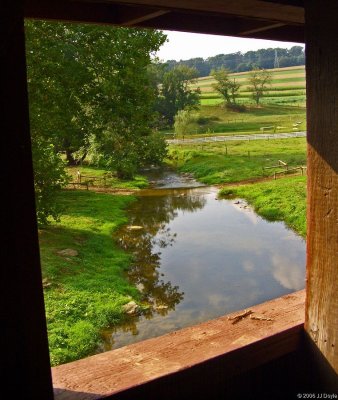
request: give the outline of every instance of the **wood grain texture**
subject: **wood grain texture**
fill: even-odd
[[[56,367],[52,369],[56,400],[68,400],[75,399],[82,400],[97,399],[106,396],[112,396],[169,375],[179,374],[188,369],[192,369],[204,363],[212,365],[215,361],[222,364],[222,371],[226,372],[227,378],[239,374],[282,356],[298,349],[301,340],[303,329],[305,292],[303,290],[250,308],[254,315],[263,316],[270,320],[251,320],[249,315],[235,324],[229,318],[240,313],[235,313],[210,321],[180,330],[157,338],[151,339],[74,362]]]
[[[338,196],[338,78],[338,44],[337,40],[338,32],[338,4],[329,0],[319,2],[312,0],[306,2],[306,59],[308,124],[308,200],[307,219],[308,223],[307,240],[307,292],[306,315],[306,330],[333,368],[338,372]]]

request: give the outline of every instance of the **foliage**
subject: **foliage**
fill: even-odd
[[[231,79],[229,75],[229,71],[223,67],[219,69],[211,71],[211,74],[216,81],[212,86],[216,91],[220,93],[224,100],[228,104],[235,104],[238,96],[238,92],[240,88],[240,84],[236,80],[235,78]]]
[[[54,145],[49,142],[45,139],[41,137],[32,136],[32,149],[34,172],[34,179],[35,197],[38,223],[44,225],[48,223],[48,218],[51,217],[55,220],[58,220],[60,209],[59,205],[55,201],[55,196],[59,191],[69,180],[64,164],[59,155],[55,152]]]
[[[143,144],[141,147],[142,152],[140,155],[142,162],[142,166],[155,165],[160,165],[167,154],[167,144],[163,137],[163,135],[159,133],[155,133],[143,138]]]
[[[267,91],[272,80],[272,76],[271,72],[264,69],[261,69],[255,68],[250,72],[248,80],[250,84],[249,90],[252,92],[252,96],[255,101],[257,106],[259,105],[259,101],[264,95]]]
[[[179,66],[168,72],[164,73],[161,85],[160,98],[159,96],[157,107],[159,113],[163,115],[168,124],[172,126],[174,122],[174,118],[178,111],[185,109],[196,109],[199,104],[199,99],[200,89],[191,89],[190,85],[195,82],[195,78],[197,77],[197,73],[196,69],[185,66]]]
[[[85,25],[29,21],[27,25],[27,57],[32,126],[42,137],[49,137],[58,150],[66,151],[68,163],[75,163],[74,154],[86,156],[90,145],[96,143],[96,150],[101,153],[112,170],[116,169],[120,177],[132,177],[141,163],[138,147],[146,142],[142,139],[152,133],[150,127],[154,118],[153,105],[156,94],[150,84],[147,69],[151,62],[152,56],[165,40],[165,35],[157,31]]]
[[[66,151],[68,163],[74,163],[72,152],[85,145],[87,132],[93,128],[86,115],[89,111],[87,103],[92,94],[90,84],[92,73],[86,64],[84,45],[86,41],[86,29],[80,25],[69,25],[39,21],[26,21],[26,50],[31,127],[36,136],[42,137],[53,143],[57,151]]]
[[[196,122],[195,124],[196,119],[192,114],[191,110],[187,109],[188,110],[179,110],[175,117],[174,128],[176,137],[177,136],[182,136],[184,139],[184,136],[188,134],[193,132],[196,128]]]
[[[303,236],[305,239],[306,233],[306,177],[293,177],[291,178],[285,178],[269,182],[257,183],[254,185],[246,185],[235,187],[228,187],[221,190],[219,195],[231,195],[246,198],[253,207],[254,205],[255,211],[267,219],[275,221],[280,220],[285,221],[287,225]]]

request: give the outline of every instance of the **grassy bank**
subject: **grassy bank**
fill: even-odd
[[[72,182],[77,182],[78,178],[78,170],[81,175],[81,182],[88,182],[89,186],[104,186],[108,188],[121,189],[137,189],[144,188],[148,186],[148,181],[144,176],[138,175],[135,176],[134,179],[126,181],[118,179],[117,177],[111,174],[111,172],[93,166],[89,166],[83,165],[84,166],[68,167],[67,170],[68,174],[72,177]]]
[[[125,208],[134,198],[130,196],[116,196],[85,191],[63,191],[59,199],[63,209],[61,221],[41,230],[39,235],[42,266],[51,361],[55,365],[84,357],[95,352],[100,338],[100,329],[118,322],[125,317],[121,306],[133,299],[137,301],[139,294],[136,288],[132,287],[127,280],[124,273],[130,263],[130,256],[117,247],[111,234],[121,225],[127,222]],[[62,253],[66,248],[76,251],[71,254],[67,251]]]
[[[293,177],[291,178],[285,178],[269,182],[265,182],[235,187],[231,187],[223,188],[218,195],[223,196],[234,196],[246,199],[254,208],[256,212],[268,220],[273,221],[283,221],[291,228],[305,238],[306,234],[306,177]]]
[[[217,106],[201,106],[198,115],[198,125],[196,133],[202,133],[211,132],[217,134],[237,133],[248,132],[253,134],[262,133],[260,129],[262,127],[269,126],[278,127],[277,132],[292,132],[294,123],[301,121],[300,130],[306,130],[306,112],[304,108],[286,106],[266,105],[263,107],[247,107],[246,111],[241,113],[230,111],[219,105]],[[272,129],[269,133],[274,133]]]
[[[261,140],[246,141],[181,145],[171,145],[169,149],[169,155],[168,162],[183,172],[193,173],[196,178],[202,182],[208,184],[217,184],[238,182],[249,179],[253,179],[271,176],[274,172],[282,171],[282,168],[270,169],[264,169],[267,167],[277,165],[279,159],[285,162],[291,167],[304,165],[306,161],[306,143],[305,138]]]

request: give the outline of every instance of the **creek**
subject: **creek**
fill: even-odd
[[[304,288],[305,282],[305,241],[281,222],[269,222],[259,216],[241,199],[217,199],[218,188],[202,186],[188,175],[178,175],[172,171],[155,172],[148,175],[154,188],[142,190],[138,195],[138,200],[128,208],[129,223],[117,232],[117,239],[121,247],[133,255],[134,261],[128,273],[129,280],[142,292],[142,300],[150,307],[141,315],[129,317],[123,325],[103,332],[104,351],[160,335],[266,301]]]

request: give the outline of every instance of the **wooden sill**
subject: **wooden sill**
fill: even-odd
[[[54,391],[56,400],[89,400],[107,397],[111,398],[135,388],[172,375],[177,375],[207,363],[222,363],[223,373],[225,370],[227,378],[240,374],[297,350],[301,342],[304,322],[305,291],[303,290],[249,308],[254,312],[234,324],[230,318],[241,313],[240,311],[203,323],[151,339],[77,361],[52,368]],[[263,319],[252,319],[251,316],[257,316]]]

